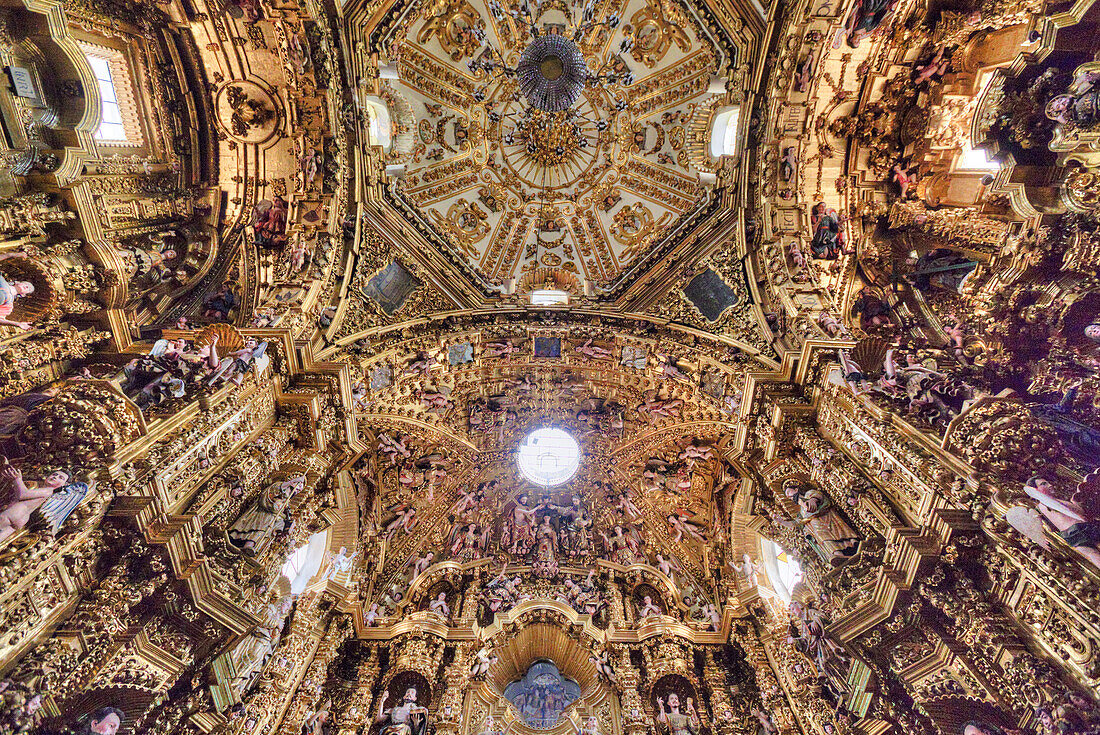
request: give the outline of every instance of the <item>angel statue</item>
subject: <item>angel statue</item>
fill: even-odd
[[[411,456],[411,450],[407,447],[408,442],[408,438],[402,438],[399,434],[396,438],[381,432],[378,436],[378,450],[389,459],[391,465],[396,466],[403,458],[406,459]]]
[[[844,380],[851,390],[854,396],[858,396],[868,392],[872,386],[871,376],[880,365],[868,365],[864,367],[864,360],[854,359],[848,350],[839,350],[838,354],[842,367]]]
[[[178,258],[180,252],[174,245],[187,242],[176,230],[168,229],[148,234],[152,249],[135,246],[119,252],[127,262],[128,267],[133,270],[133,278],[143,280],[146,284],[154,285],[166,279],[172,271],[169,262]]]
[[[433,551],[429,550],[422,556],[415,559],[412,565],[413,568],[410,582],[415,580],[431,566],[435,559],[435,555]]]
[[[671,532],[675,534],[673,542],[681,542],[685,536],[701,541],[705,541],[705,536],[702,527],[694,521],[684,512],[679,512],[668,514],[667,521]]]
[[[382,532],[388,537],[400,527],[405,533],[409,533],[415,528],[419,521],[416,507],[406,502],[398,502],[386,508],[388,515],[386,520],[381,525]]]
[[[632,519],[640,518],[642,514],[634,501],[634,493],[632,488],[626,486],[620,491],[610,490],[606,497],[611,502],[618,511],[621,516]],[[608,483],[604,485],[609,488],[612,486]]]
[[[475,561],[482,557],[487,542],[488,528],[479,531],[478,524],[471,523],[467,524],[458,523],[453,530],[450,542],[451,557],[462,562]]]
[[[57,469],[33,481],[25,481],[20,470],[9,465],[4,468],[0,475],[11,484],[6,497],[0,503],[0,543],[26,526],[34,518],[42,520],[52,534],[56,534],[69,516],[80,504],[96,483],[75,482],[72,472],[66,469]]]
[[[710,460],[713,456],[713,447],[706,445],[700,446],[692,442],[685,446],[683,450],[679,455],[679,459],[687,461],[689,466],[693,464],[697,461],[703,461]]]
[[[415,393],[422,407],[429,412],[434,413],[444,413],[454,407],[454,404],[449,397],[452,391],[451,386],[440,386],[438,390],[426,389],[418,389]]]
[[[486,357],[506,357],[521,350],[521,347],[509,340],[488,342],[484,347],[482,353]]]
[[[608,651],[599,651],[591,655],[589,660],[596,668],[598,672],[602,675],[610,682],[616,681],[616,674],[610,662],[610,657]]]
[[[592,339],[588,339],[583,343],[575,348],[575,352],[583,355],[591,359],[610,359],[614,356],[612,351],[598,345],[594,345]]]
[[[673,541],[680,542],[685,536],[701,541],[706,541],[705,529],[696,523],[688,516],[682,512],[677,513],[670,513],[668,517],[669,527],[675,535]]]
[[[675,585],[676,573],[682,571],[682,567],[676,557],[670,554],[667,559],[659,552],[656,556],[656,566],[659,571],[671,580]]]
[[[758,583],[758,577],[763,568],[763,564],[759,562],[755,562],[747,552],[742,556],[742,561],[739,565],[731,561],[730,563],[742,576],[746,581],[750,587],[755,587]]]
[[[211,385],[220,380],[228,380],[239,386],[243,383],[245,376],[254,363],[261,372],[267,363],[264,359],[267,345],[266,341],[258,341],[251,336],[245,340],[243,347],[226,355],[228,359],[221,363],[221,368],[208,380]]]
[[[357,549],[350,557],[346,555],[347,550],[345,546],[341,546],[339,550],[336,554],[329,554],[329,564],[325,573],[322,578],[322,581],[327,581],[339,573],[345,573],[350,571],[354,561],[360,552]]]
[[[471,678],[475,679],[486,674],[491,666],[499,660],[492,652],[487,642],[476,652],[474,661],[471,667]]]
[[[1076,552],[1100,569],[1100,470],[1087,475],[1069,499],[1062,498],[1053,482],[1041,476],[1031,477],[1024,488],[1024,492],[1036,502],[1036,509],[1056,530],[1058,535]],[[1028,533],[1016,523],[1012,524],[1034,540],[1042,539],[1039,543],[1045,547],[1046,543],[1042,535],[1042,529],[1031,526]]]
[[[428,728],[428,712],[426,708],[417,704],[417,690],[411,687],[406,691],[402,703],[390,709],[385,709],[385,705],[389,697],[389,691],[382,693],[376,721],[383,724],[379,735],[426,735]]]

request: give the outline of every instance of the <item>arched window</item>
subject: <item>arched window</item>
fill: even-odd
[[[140,116],[131,81],[129,65],[123,53],[116,49],[90,44],[81,44],[81,48],[95,80],[100,100],[98,123],[94,135],[95,141],[108,145],[132,147],[140,147],[144,141],[139,120]]]
[[[569,295],[566,291],[547,289],[532,291],[530,295],[530,301],[532,305],[539,306],[565,305],[569,303]]]
[[[286,577],[290,583],[291,594],[300,594],[314,577],[319,573],[326,556],[328,532],[319,532],[310,537],[307,543],[292,552],[284,563],[281,570],[282,576]]]
[[[715,116],[713,124],[710,150],[712,157],[717,158],[723,155],[737,155],[739,146],[739,137],[738,133],[740,108],[736,106],[722,108]]]
[[[799,563],[792,557],[778,544],[765,538],[761,544],[762,556],[766,573],[773,589],[784,602],[790,602],[791,592],[795,586],[802,578],[802,574]]]
[[[983,148],[976,149],[972,147],[970,141],[968,140],[964,142],[962,151],[958,157],[956,163],[956,170],[963,171],[997,172],[1000,168],[1000,163],[990,158],[987,150]]]
[[[969,133],[962,142],[962,150],[955,160],[954,169],[963,172],[997,172],[1001,166],[999,162],[990,158],[988,150],[981,148],[974,148]],[[976,97],[980,98],[984,95],[985,91],[996,75],[996,69],[980,72],[978,79]]]
[[[391,120],[389,110],[385,103],[379,98],[372,96],[366,99],[365,105],[368,121],[368,134],[370,145],[378,145],[388,152],[392,143],[391,134]]]

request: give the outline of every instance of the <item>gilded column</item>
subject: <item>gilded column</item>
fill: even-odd
[[[630,662],[629,649],[623,648],[613,648],[611,657],[616,675],[617,682],[620,688],[620,701],[623,720],[624,735],[644,735],[649,725],[646,715],[646,709],[639,692],[642,681],[642,677]]]
[[[315,652],[305,674],[297,687],[295,695],[285,711],[277,728],[268,731],[282,735],[297,735],[308,716],[315,712],[322,703],[323,686],[328,676],[328,669],[335,658],[341,646],[351,633],[352,626],[348,617],[342,615],[331,618],[326,632]]]
[[[360,727],[370,722],[372,718],[371,703],[371,690],[379,675],[378,647],[360,647],[360,651],[367,651],[358,662],[356,685],[345,701],[346,705],[337,720],[337,735],[356,735]]]
[[[709,690],[711,706],[714,718],[714,728],[717,735],[730,735],[736,731],[734,724],[734,710],[731,704],[725,678],[724,670],[719,665],[716,659],[717,649],[710,647],[705,650],[704,679]]]

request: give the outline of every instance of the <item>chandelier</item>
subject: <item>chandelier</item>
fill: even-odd
[[[611,86],[630,86],[636,78],[624,61],[610,53],[605,61],[589,63],[578,44],[602,27],[613,32],[622,22],[614,12],[601,20],[596,19],[596,0],[587,0],[577,20],[571,5],[567,11],[556,1],[553,6],[566,14],[565,24],[538,26],[543,13],[542,1],[517,0],[507,11],[499,0],[488,0],[488,8],[498,27],[509,20],[528,34],[527,43],[512,66],[502,50],[491,45],[482,26],[469,29],[483,47],[468,64],[471,71],[484,76],[484,84],[472,94],[475,102],[486,102],[488,89],[495,84],[506,95],[493,101],[488,110],[489,121],[496,126],[505,163],[520,180],[529,182],[539,189],[534,240],[526,250],[529,259],[524,271],[540,266],[541,232],[552,236],[563,231],[552,196],[592,172],[599,152],[610,145],[611,118],[628,108],[627,102]],[[617,47],[620,57],[634,48],[634,34],[627,34]],[[605,100],[583,95],[585,89],[602,89]]]
[[[495,20],[500,24],[509,15],[530,34],[531,40],[521,53],[515,66],[508,65],[501,51],[488,43],[484,30],[479,27],[471,30],[484,48],[468,65],[472,73],[485,72],[490,82],[504,78],[516,78],[521,93],[532,108],[549,113],[562,113],[573,107],[586,86],[631,85],[635,75],[630,71],[617,72],[610,70],[611,62],[606,60],[595,72],[590,71],[577,41],[601,26],[614,30],[620,23],[619,15],[612,14],[602,21],[595,21],[596,0],[590,0],[583,8],[579,22],[570,17],[569,24],[562,33],[545,32],[536,22],[542,13],[541,3],[532,8],[526,0],[506,11],[498,0],[490,0],[488,7]],[[628,53],[634,46],[633,36],[627,36],[619,44],[619,54]],[[475,102],[485,101],[484,87],[474,93]]]

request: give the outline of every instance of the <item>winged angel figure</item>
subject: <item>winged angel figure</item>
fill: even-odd
[[[1050,542],[1044,532],[1044,521],[1052,526],[1057,534],[1076,552],[1100,569],[1100,469],[1085,477],[1068,499],[1059,491],[1056,482],[1038,475],[1028,480],[1023,489],[1026,495],[1036,502],[1034,508],[1018,505],[1011,508],[1005,514],[1006,521],[1022,534],[1045,549],[1050,549]]]

